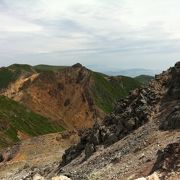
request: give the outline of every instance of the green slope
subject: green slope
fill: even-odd
[[[38,72],[48,71],[52,71],[56,72],[56,71],[64,69],[68,67],[69,66],[56,66],[48,65],[40,64],[42,65],[37,65],[32,67]]]
[[[6,67],[0,68],[0,90],[7,87],[10,83],[16,81],[23,72],[24,75],[28,75],[34,72],[34,71],[31,66],[24,64],[21,65],[17,64],[13,64],[13,65]]]
[[[138,87],[140,87],[141,83],[137,81],[132,78],[123,76],[116,77],[112,77],[104,76],[104,75],[100,73],[92,72],[92,75],[94,80],[94,84],[91,89],[91,90],[93,93],[97,106],[107,113],[112,111],[113,107],[113,103],[118,99],[124,97],[128,95],[129,91],[134,89]]]
[[[14,72],[6,68],[1,68],[0,71],[0,89],[5,88],[10,84],[10,82],[14,81],[18,78],[19,74],[18,72]]]
[[[140,82],[141,84],[146,85],[154,78],[153,76],[145,75],[141,75],[134,78],[134,79]]]
[[[33,72],[33,67],[27,64],[13,64],[9,66],[8,65],[8,69],[13,70],[11,71],[22,72]]]
[[[17,132],[20,131],[30,136],[36,136],[50,133],[57,132],[64,130],[61,126],[56,125],[51,122],[46,118],[31,111],[24,106],[18,103],[3,96],[0,96],[0,137],[1,135],[0,142],[0,146],[1,148],[14,143],[18,141]]]
[[[55,72],[63,69],[67,67],[65,66],[60,66],[42,65],[32,66],[25,64],[14,64],[7,67],[0,68],[0,90],[7,87],[10,83],[16,81],[22,74],[26,76],[28,76],[35,72],[39,73],[44,72]]]

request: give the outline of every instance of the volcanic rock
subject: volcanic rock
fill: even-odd
[[[86,144],[85,149],[85,158],[88,159],[95,151],[95,149],[94,144]]]
[[[4,159],[2,154],[0,154],[0,163],[3,162]]]
[[[180,107],[178,106],[176,106],[173,111],[169,114],[165,121],[164,120],[160,126],[160,129],[163,130],[173,130],[178,129],[176,130],[180,129]]]
[[[173,143],[168,145],[162,150],[157,152],[157,159],[153,167],[151,172],[158,171],[167,173],[168,172],[172,171],[176,171],[180,170],[180,142],[176,142],[178,143]]]

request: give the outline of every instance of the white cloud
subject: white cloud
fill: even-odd
[[[179,35],[180,27],[180,10],[179,12],[180,5],[180,1],[176,0],[135,0],[137,1],[131,0],[126,0],[125,8],[127,9],[127,13],[122,14],[122,19],[130,25],[136,27],[140,27],[142,28],[149,25],[150,24],[160,24],[165,32],[170,33],[171,37],[174,38],[180,38],[180,33]]]
[[[1,33],[4,32],[13,32],[11,33],[16,32],[38,32],[42,30],[42,27],[38,25],[28,22],[24,20],[18,19],[15,17],[2,14],[0,14],[0,29]]]
[[[77,58],[77,51],[79,57],[88,59],[93,58],[94,61],[103,62],[98,60],[105,57],[101,54],[105,53],[109,59],[118,61],[120,55],[128,60],[132,58],[133,60],[138,59],[138,55],[143,54],[142,59],[147,59],[144,54],[154,53],[154,59],[158,51],[158,58],[168,52],[173,55],[173,58],[177,58],[180,41],[180,0],[118,0],[114,1],[106,0],[68,0],[64,1],[56,0],[5,0],[0,2],[0,53],[5,57],[11,55],[18,58],[29,56],[30,53],[34,59],[36,54],[38,58],[43,57],[45,64],[50,56],[55,63],[58,55],[62,55],[66,60],[68,56],[69,62],[74,58]],[[122,54],[129,52],[128,58]],[[88,56],[84,56],[86,52]],[[136,56],[133,55],[136,51]],[[51,56],[47,55],[49,52]]]

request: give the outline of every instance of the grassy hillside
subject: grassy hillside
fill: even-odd
[[[26,74],[30,74],[30,73],[34,72],[31,66],[23,64],[21,65],[17,64],[13,64],[13,65],[6,67],[0,68],[0,89],[6,88],[10,83],[16,81],[18,78],[22,73]]]
[[[97,106],[103,110],[105,112],[111,112],[113,108],[113,103],[118,99],[127,96],[130,90],[134,89],[140,86],[141,84],[137,81],[132,78],[123,76],[115,77],[108,77],[104,76],[100,73],[91,72],[94,80],[94,84],[91,90],[92,90]]]
[[[32,66],[25,64],[13,64],[9,66],[8,65],[8,69],[9,69],[15,72],[24,72],[22,71],[27,72],[33,72],[33,70]]]
[[[138,81],[142,84],[145,85],[147,85],[150,81],[151,80],[155,77],[151,76],[145,75],[141,75],[134,78],[134,79]]]
[[[37,65],[32,67],[38,72],[47,71],[55,71],[53,72],[64,69],[65,68],[69,66],[59,66],[45,65],[41,64],[43,65]]]
[[[3,147],[9,145],[18,141],[19,140],[17,134],[18,131],[30,136],[36,136],[54,132],[62,131],[64,129],[63,128],[50,122],[48,119],[33,112],[28,109],[22,105],[18,103],[3,96],[0,96],[0,137],[1,135],[0,142],[0,147]]]
[[[0,89],[5,88],[9,85],[9,83],[16,80],[19,75],[19,73],[17,72],[13,72],[10,70],[6,68],[1,68],[0,71]]]
[[[57,72],[55,71],[60,70],[66,68],[65,66],[58,66],[42,65],[32,66],[25,64],[14,64],[7,67],[0,68],[0,90],[4,88],[7,88],[10,83],[16,81],[19,77],[22,74],[27,76],[35,72],[39,72],[37,73],[44,72]]]

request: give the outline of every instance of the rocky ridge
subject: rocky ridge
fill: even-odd
[[[73,179],[86,179],[92,172],[106,167],[112,163],[120,163],[119,157],[117,156],[118,151],[123,157],[128,154],[141,151],[149,145],[149,139],[156,134],[160,138],[164,132],[162,131],[173,130],[167,133],[167,139],[163,139],[161,143],[157,138],[157,140],[161,145],[153,146],[152,152],[154,152],[154,159],[157,150],[173,142],[179,142],[179,131],[180,127],[179,123],[180,113],[180,106],[178,105],[180,101],[179,97],[180,83],[180,61],[174,66],[161,74],[156,76],[154,80],[146,87],[137,89],[131,92],[127,98],[119,100],[116,104],[114,110],[110,115],[106,116],[102,125],[96,123],[93,128],[83,133],[79,143],[66,150],[59,167],[59,173],[66,174]],[[120,143],[123,143],[124,140],[128,145],[118,149],[114,148]],[[102,147],[108,147],[101,154],[99,149]],[[70,169],[76,165],[75,171],[70,171]],[[117,152],[114,158],[113,152]],[[86,168],[79,164],[83,163]],[[133,142],[134,147],[130,146]],[[122,148],[126,149],[125,153]],[[107,152],[110,153],[108,158]],[[133,133],[134,137],[131,137]],[[138,143],[138,137],[140,141]],[[94,179],[92,177],[88,179]],[[100,153],[101,155],[96,156]],[[144,158],[146,159],[148,163],[148,159]],[[166,109],[162,108],[166,107]]]

